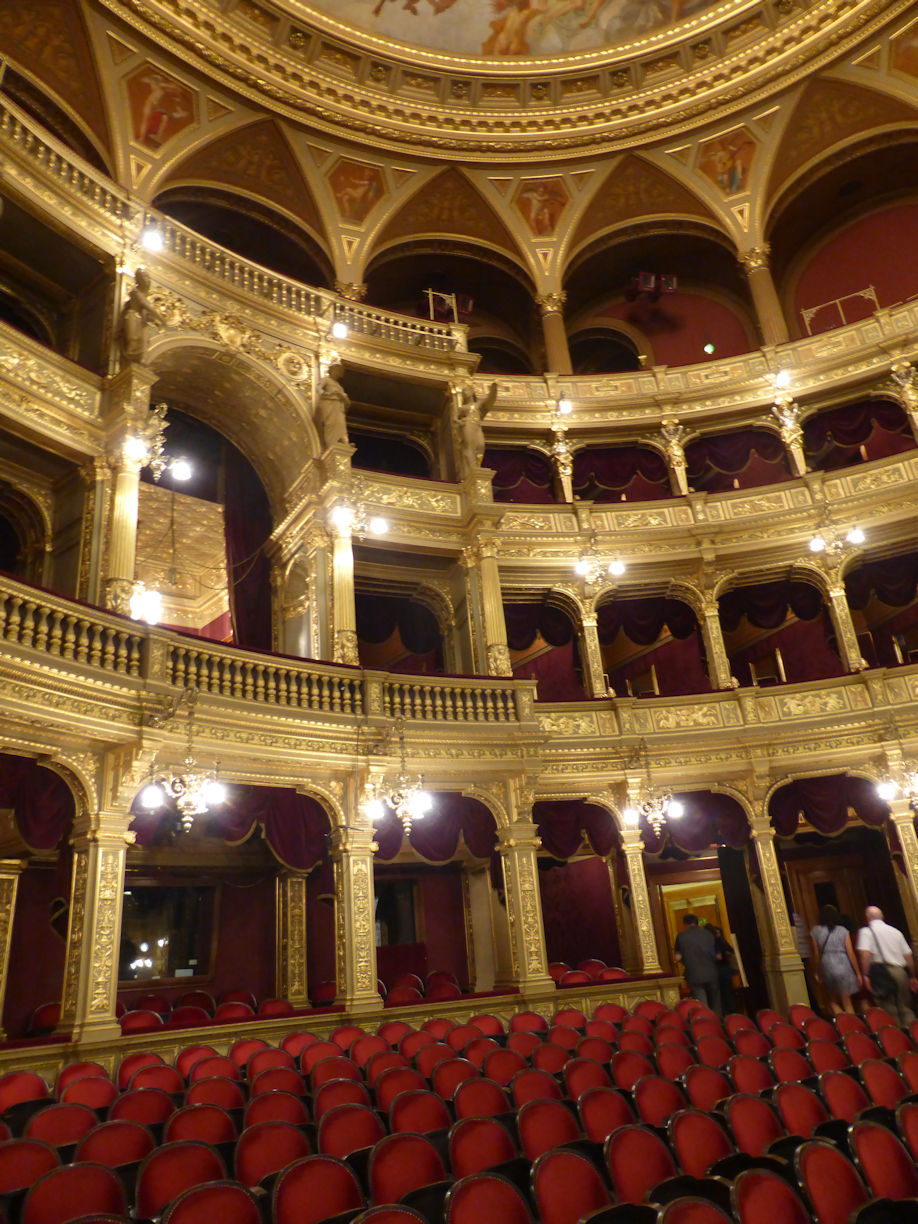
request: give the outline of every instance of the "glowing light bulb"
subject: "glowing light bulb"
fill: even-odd
[[[777,372],[775,376],[775,386],[779,389],[784,389],[788,387],[791,380],[791,376],[789,370],[783,369]]]
[[[858,527],[854,527],[847,533],[846,538],[847,542],[856,545],[862,544],[865,540],[865,534],[863,530]]]
[[[705,354],[710,355],[714,354],[715,350],[715,346],[713,342],[709,341],[703,345],[703,350]]]
[[[568,415],[572,413],[573,405],[570,399],[564,398],[559,400],[557,405],[559,414],[564,415]]]
[[[164,246],[164,240],[162,232],[157,225],[151,223],[144,228],[141,234],[141,244],[144,249],[153,252],[159,252],[163,250]]]
[[[620,559],[615,559],[609,563],[608,568],[609,573],[615,576],[620,576],[624,574],[626,570],[625,564]]]
[[[128,435],[124,440],[122,451],[125,459],[129,461],[142,462],[146,462],[148,454],[148,449],[144,440],[134,435]]]
[[[348,335],[348,329],[347,324],[337,319],[333,324],[331,330],[331,334],[333,338],[341,340],[346,339]]]
[[[370,533],[376,536],[380,536],[386,534],[390,528],[388,522],[383,516],[373,516],[370,520],[368,525]]]
[[[895,799],[899,789],[896,783],[891,780],[886,780],[877,784],[875,789],[879,798],[885,802],[890,802]]]
[[[162,805],[165,801],[165,793],[162,787],[152,782],[142,790],[140,796],[140,802],[142,806],[148,810],[154,810]]]
[[[668,803],[666,809],[667,818],[672,819],[680,819],[684,814],[684,806],[679,800],[671,799]]]
[[[182,457],[177,459],[170,464],[169,471],[174,480],[181,482],[185,482],[189,480],[194,472],[191,463],[186,458]]]
[[[810,540],[809,545],[810,550],[816,553],[824,551],[826,547],[826,540],[821,536],[817,535]]]
[[[227,798],[227,791],[225,785],[217,780],[214,779],[207,782],[204,787],[203,796],[205,802],[208,807],[213,806],[217,806],[225,802]]]
[[[330,515],[333,525],[342,530],[348,528],[352,525],[354,518],[354,510],[348,505],[339,503],[332,510]]]
[[[640,818],[639,813],[634,807],[626,807],[623,812],[623,816],[626,826],[633,827],[638,826]]]
[[[575,573],[580,576],[585,576],[589,571],[589,564],[586,559],[581,558],[575,563],[574,568]]]
[[[377,822],[385,818],[388,810],[385,804],[378,797],[374,797],[367,800],[364,805],[364,811],[367,817],[373,822]]]

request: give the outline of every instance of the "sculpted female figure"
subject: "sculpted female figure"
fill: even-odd
[[[325,377],[319,387],[316,411],[316,416],[324,446],[327,448],[335,444],[348,442],[346,411],[350,404],[350,400],[339,379],[343,372],[343,365],[339,362],[334,362],[328,369]]]
[[[148,347],[148,328],[151,323],[159,327],[163,321],[161,313],[149,298],[151,279],[146,269],[141,267],[134,273],[134,285],[123,308],[119,324],[118,337],[121,354],[124,360],[143,363],[146,359]]]

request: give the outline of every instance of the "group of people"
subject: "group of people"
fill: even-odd
[[[855,1011],[853,997],[858,994],[872,994],[874,1002],[895,1017],[900,1024],[910,1023],[915,1017],[911,995],[918,990],[913,953],[903,934],[885,921],[880,907],[868,906],[865,912],[865,923],[852,940],[853,932],[835,906],[825,905],[820,912],[819,920],[810,933],[812,949],[812,972],[815,981],[821,984],[833,1014]]]
[[[880,907],[870,906],[865,910],[865,923],[852,939],[853,932],[835,906],[825,905],[820,912],[819,921],[810,932],[812,973],[815,981],[821,984],[833,1014],[855,1011],[853,999],[857,994],[867,995],[904,1025],[915,1019],[911,996],[918,991],[913,952],[902,933],[884,920]],[[683,929],[675,939],[675,957],[683,966],[690,993],[720,1016],[733,1009],[732,975],[735,967],[733,949],[719,928],[709,924],[701,925],[695,913],[684,914]]]

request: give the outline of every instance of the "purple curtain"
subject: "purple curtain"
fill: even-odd
[[[539,633],[550,646],[561,646],[571,642],[574,636],[574,628],[567,614],[562,610],[547,604],[505,604],[503,605],[509,648],[515,651],[526,650],[532,645]]]
[[[637,446],[614,447],[595,447],[578,451],[574,456],[573,473],[573,485],[576,496],[583,499],[601,501],[618,500],[624,493],[626,500],[646,500],[672,496],[667,465],[662,455],[653,449]]]
[[[265,838],[276,858],[295,871],[311,871],[326,853],[330,822],[328,814],[317,800],[287,788],[230,786],[226,805],[197,819],[203,823],[208,834],[233,844],[246,840],[260,824],[264,830]],[[141,808],[138,794],[132,806],[133,820],[130,827],[136,834],[137,844],[144,846],[168,839],[176,818],[175,803],[169,803],[154,813]]]
[[[485,805],[476,799],[451,792],[440,792],[435,795],[433,808],[423,819],[413,824],[409,836],[410,844],[423,859],[433,862],[445,862],[453,858],[457,851],[461,834],[472,856],[481,859],[490,858],[496,845],[496,827],[492,813]],[[374,838],[378,846],[377,858],[386,861],[395,858],[401,847],[403,836],[402,825],[394,814],[387,811],[385,817],[375,825]]]
[[[29,847],[36,851],[54,849],[71,829],[75,813],[75,799],[70,789],[59,775],[40,766],[31,758],[0,754],[0,807],[13,810],[17,827],[23,839]]]
[[[535,802],[533,806],[533,821],[537,826],[543,849],[554,858],[565,861],[577,852],[585,835],[593,853],[603,857],[612,853],[619,843],[619,834],[613,817],[607,810],[597,805],[579,799],[573,800]]]
[[[234,447],[227,445],[225,449],[226,493],[224,504],[224,528],[230,583],[230,602],[235,644],[259,651],[271,651],[272,645],[270,567],[264,548],[272,529],[270,509],[264,490],[252,466]]]
[[[814,620],[823,612],[822,596],[816,587],[798,580],[788,580],[733,588],[719,598],[719,615],[724,631],[731,632],[737,628],[743,616],[754,626],[765,629],[773,629],[782,625],[790,610],[799,620]]]
[[[918,586],[918,553],[904,555],[867,562],[848,574],[845,579],[846,598],[852,609],[861,610],[867,606],[873,594],[886,605],[893,607],[903,607],[913,602]]]
[[[866,443],[876,427],[888,432],[910,434],[907,416],[899,404],[891,400],[869,400],[818,413],[808,418],[804,424],[804,446],[808,454],[818,453],[828,445],[854,448]]]
[[[535,504],[554,503],[552,465],[547,456],[530,449],[510,449],[488,448],[485,452],[482,466],[494,471],[493,488],[496,501]]]
[[[653,597],[645,599],[608,600],[600,605],[597,614],[597,629],[601,646],[610,644],[621,629],[628,639],[638,645],[653,645],[666,627],[673,637],[682,639],[690,637],[697,627],[697,618],[690,606],[681,601],[662,597]]]
[[[822,777],[814,777],[797,780],[779,789],[770,797],[769,808],[771,822],[779,836],[792,837],[797,830],[799,813],[820,833],[828,835],[840,832],[847,824],[849,807],[865,823],[874,827],[881,826],[888,818],[890,808],[877,796],[874,784],[865,778],[841,774]]]
[[[703,791],[678,792],[673,796],[683,804],[684,812],[680,818],[667,821],[658,837],[646,821],[642,821],[641,828],[645,848],[650,853],[658,853],[663,847],[667,834],[678,848],[688,853],[699,853],[713,844],[742,849],[749,841],[749,827],[746,815],[740,804],[731,796],[717,792]]]

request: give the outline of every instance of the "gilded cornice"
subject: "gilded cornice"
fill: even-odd
[[[484,160],[572,155],[596,148],[625,148],[652,137],[661,139],[732,114],[739,106],[764,100],[845,54],[910,8],[908,0],[820,0],[808,5],[791,0],[719,7],[639,41],[591,53],[544,60],[501,61],[456,58],[385,41],[306,16],[292,0],[271,5],[279,19],[269,31],[240,19],[238,11],[222,12],[177,0],[99,0],[106,8],[153,41],[240,94],[287,117],[351,139],[370,141],[377,147]]]

